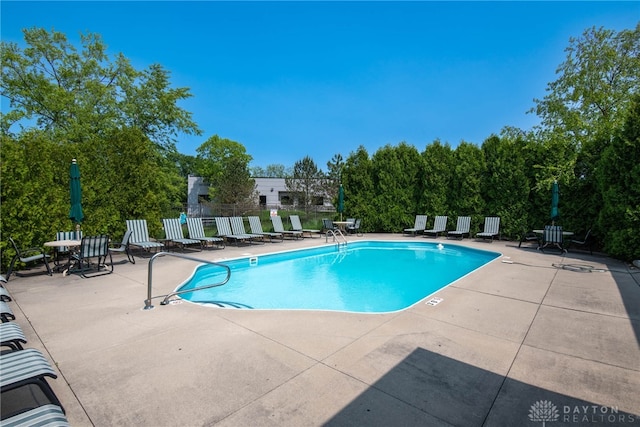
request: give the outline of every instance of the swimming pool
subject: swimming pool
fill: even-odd
[[[497,252],[485,251],[456,245],[426,242],[361,241],[339,247],[332,245],[244,258],[223,262],[231,268],[231,279],[223,286],[181,294],[182,298],[192,302],[210,304],[222,307],[257,309],[296,309],[342,311],[372,313],[390,312],[405,309],[500,256]],[[177,289],[185,290],[222,280],[227,272],[207,264],[196,268],[192,276]]]

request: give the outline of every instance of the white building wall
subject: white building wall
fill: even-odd
[[[256,183],[257,190],[260,196],[266,196],[266,206],[274,206],[281,207],[280,199],[280,195],[287,192],[284,178],[254,178]]]
[[[266,202],[266,206],[282,208],[281,197],[288,195],[284,178],[254,178],[259,196],[264,196]],[[209,193],[209,185],[200,177],[190,175],[188,178],[188,198],[189,212],[186,214],[197,215],[202,210],[199,206],[199,197],[208,197]],[[332,207],[331,201],[325,198],[323,206],[328,208]]]

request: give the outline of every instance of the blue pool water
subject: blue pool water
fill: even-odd
[[[376,313],[389,312],[405,309],[458,279],[498,257],[499,253],[480,250],[455,245],[426,242],[394,242],[364,241],[351,243],[338,249],[335,245],[244,258],[225,262],[232,270],[230,282],[222,286],[183,294],[182,298],[193,302],[213,304],[224,307],[259,309],[302,309]],[[223,280],[227,271],[219,267],[204,265],[197,268],[191,278],[178,288],[189,289]]]

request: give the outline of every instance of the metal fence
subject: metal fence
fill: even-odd
[[[213,218],[217,216],[240,216],[245,217],[254,215],[264,219],[269,217],[272,211],[283,217],[287,217],[292,214],[296,214],[300,216],[303,222],[320,222],[324,218],[334,219],[336,211],[334,207],[329,207],[321,205],[311,206],[306,210],[302,207],[298,206],[278,205],[222,204],[212,203],[184,204],[181,208],[177,208],[174,216],[178,218],[183,211],[188,217],[201,217],[206,225],[213,222]]]

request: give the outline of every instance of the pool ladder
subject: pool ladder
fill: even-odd
[[[329,237],[333,235],[333,241],[337,243],[338,249],[342,245],[347,246],[347,242],[346,238],[340,229],[335,229],[333,230],[328,230],[326,233],[326,242],[328,242]],[[338,241],[338,236],[340,236],[341,237],[343,241]]]
[[[154,308],[150,301],[154,298],[159,298],[164,297],[160,305],[167,305],[171,297],[185,293],[221,286],[225,284],[229,281],[231,274],[231,269],[227,265],[193,257],[182,254],[170,252],[159,252],[151,257],[148,266],[148,281],[147,298],[145,301],[145,305],[144,310],[148,310]],[[156,259],[163,256],[171,256],[221,267],[227,269],[227,275],[223,281],[194,288],[186,289],[178,291],[174,291],[166,295],[152,297],[152,278],[153,264]]]

